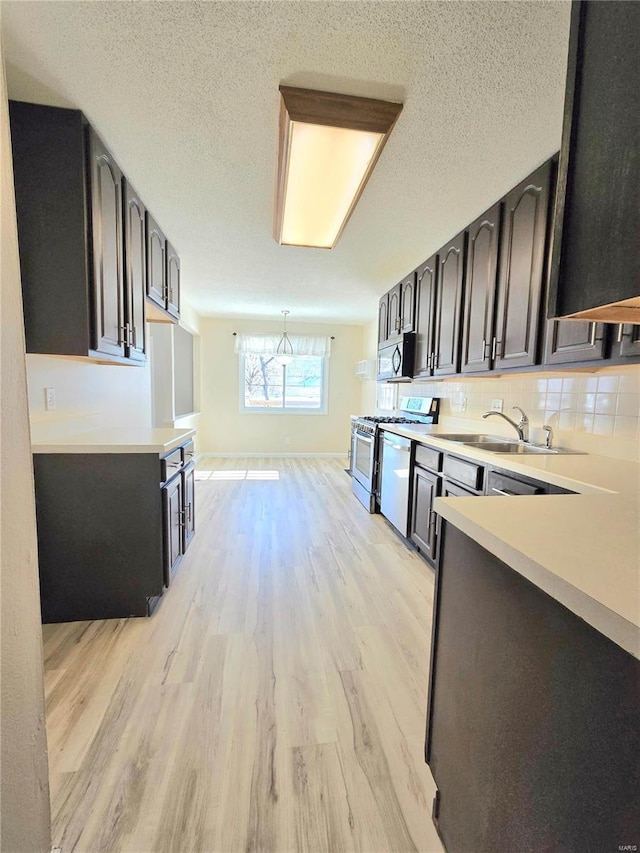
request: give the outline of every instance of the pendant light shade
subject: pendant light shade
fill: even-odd
[[[286,330],[286,321],[288,313],[290,313],[287,309],[281,312],[284,316],[284,329],[283,334],[278,344],[274,358],[281,366],[285,366],[291,363],[294,358],[293,347]]]
[[[275,239],[283,245],[333,249],[355,207],[402,108],[402,104],[320,91],[280,86],[281,101],[276,208]]]

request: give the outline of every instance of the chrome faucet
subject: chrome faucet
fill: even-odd
[[[518,406],[513,406],[512,408],[519,411],[521,415],[519,422],[517,423],[513,420],[501,412],[495,411],[488,411],[481,416],[485,419],[491,416],[499,416],[508,422],[517,432],[519,440],[527,443],[529,439],[529,420],[523,409]]]

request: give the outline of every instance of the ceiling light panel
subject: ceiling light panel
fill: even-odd
[[[278,242],[286,245],[331,248],[335,245],[359,198],[402,108],[402,104],[281,86],[280,136],[275,236]]]

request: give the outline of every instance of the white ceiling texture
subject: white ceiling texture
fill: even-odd
[[[189,302],[203,315],[278,318],[285,307],[293,320],[364,324],[375,317],[377,298],[557,149],[560,141],[570,6],[568,2],[282,2],[10,2],[2,2],[2,27],[9,91],[12,98],[83,109],[182,256],[183,286]],[[330,251],[279,246],[272,238],[279,83],[404,102],[403,111],[363,195],[336,248]]]

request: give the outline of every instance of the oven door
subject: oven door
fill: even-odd
[[[355,428],[352,435],[352,458],[351,463],[352,477],[362,486],[364,490],[370,494],[372,491],[373,481],[375,439],[374,435],[360,432]]]

